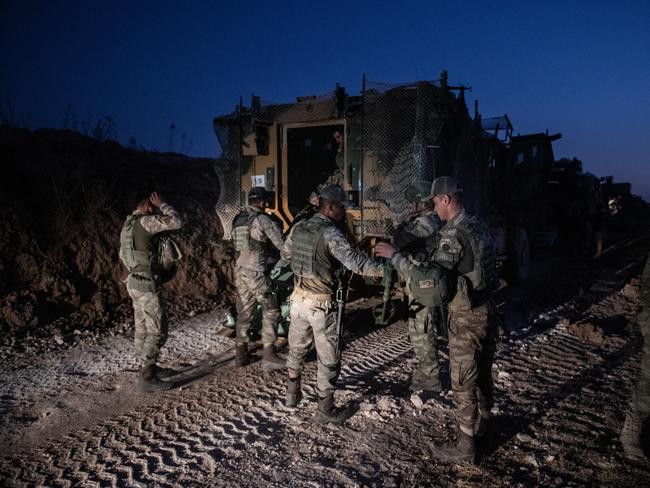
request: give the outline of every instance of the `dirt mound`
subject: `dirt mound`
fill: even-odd
[[[219,196],[219,182],[212,159],[190,158],[175,154],[149,153],[127,149],[112,141],[100,142],[71,131],[43,130],[32,131],[0,126],[0,157],[3,162],[0,184],[0,327],[3,333],[49,333],[53,327],[66,332],[67,322],[92,328],[130,315],[128,297],[122,282],[126,272],[118,260],[119,233],[125,216],[132,210],[137,194],[155,188],[180,210],[187,222],[179,237],[179,243],[184,256],[177,275],[166,287],[165,292],[172,314],[207,309],[230,294],[231,256],[221,242],[222,230],[213,208]]]

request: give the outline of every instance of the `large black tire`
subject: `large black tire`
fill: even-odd
[[[512,285],[521,284],[527,281],[530,267],[530,246],[527,232],[525,228],[517,226],[515,230],[515,234],[511,248],[511,255],[506,262],[504,268],[504,278],[507,283]]]

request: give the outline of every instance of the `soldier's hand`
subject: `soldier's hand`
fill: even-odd
[[[384,242],[376,243],[375,250],[375,255],[381,257],[388,259],[391,259],[397,251],[393,245],[389,243]]]
[[[159,208],[165,201],[162,196],[158,193],[153,191],[149,198],[150,202],[157,208]]]

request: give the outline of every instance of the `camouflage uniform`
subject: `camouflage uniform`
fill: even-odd
[[[237,317],[236,321],[237,341],[245,344],[249,339],[248,335],[257,302],[262,307],[262,344],[271,345],[276,340],[276,328],[280,315],[280,311],[277,298],[268,273],[269,243],[279,250],[283,245],[282,232],[275,222],[259,208],[250,205],[235,220],[233,233],[235,240],[235,246],[239,253],[236,263],[235,283],[237,288]],[[240,216],[242,225],[238,225]]]
[[[161,293],[162,284],[158,275],[152,267],[156,241],[154,236],[162,232],[180,229],[183,223],[179,214],[170,204],[164,203],[159,208],[162,215],[145,215],[137,210],[127,217],[125,228],[131,226],[132,231],[125,234],[124,229],[122,234],[123,238],[131,234],[133,241],[132,247],[128,243],[122,242],[120,256],[132,249],[135,254],[139,254],[142,263],[134,269],[129,269],[129,274],[125,280],[128,293],[132,300],[133,304],[135,323],[134,345],[136,356],[142,360],[144,365],[155,364],[161,348],[167,340],[167,319]]]
[[[400,254],[395,256],[392,262],[399,275],[406,283],[407,291],[409,291],[409,306],[408,325],[409,337],[419,363],[418,370],[414,373],[413,387],[417,388],[418,383],[430,385],[434,389],[439,389],[439,365],[437,345],[437,333],[434,322],[434,310],[421,304],[414,299],[410,293],[410,278],[413,268],[426,261],[435,248],[438,232],[442,225],[435,212],[431,211],[426,214],[404,223],[398,226],[393,241],[400,250]]]
[[[491,370],[494,353],[495,325],[491,318],[493,306],[490,298],[497,284],[495,243],[488,230],[479,220],[462,211],[441,229],[439,242],[433,257],[434,261],[456,273],[458,277],[456,294],[448,306],[448,322],[451,383],[457,412],[459,427],[466,435],[473,436],[479,416],[487,420],[493,401],[493,388]]]
[[[291,326],[289,332],[289,353],[287,361],[287,368],[291,377],[299,377],[306,357],[313,345],[315,345],[318,359],[317,382],[316,390],[320,399],[332,395],[340,372],[339,341],[336,328],[337,305],[334,299],[336,288],[335,271],[342,265],[346,268],[361,275],[378,277],[383,275],[383,264],[360,254],[352,248],[339,228],[327,217],[319,212],[310,219],[303,221],[293,227],[286,241],[281,255],[283,260],[290,265],[295,274],[291,310]],[[311,237],[304,237],[310,233]]]

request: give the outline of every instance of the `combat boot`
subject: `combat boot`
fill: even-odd
[[[152,363],[144,366],[140,372],[140,375],[138,387],[141,392],[149,392],[167,390],[173,387],[173,383],[161,380],[158,375],[158,367]]]
[[[318,404],[318,408],[314,417],[314,421],[320,424],[330,423],[337,424],[343,424],[344,421],[352,415],[352,410],[348,408],[340,409],[333,406],[333,395],[331,394],[323,398],[319,398]]]
[[[248,343],[244,342],[239,342],[236,344],[235,357],[235,365],[238,367],[242,367],[247,365],[250,361],[250,353],[248,347]]]
[[[471,436],[459,429],[457,442],[439,446],[433,445],[431,447],[431,453],[434,459],[444,463],[475,463],[475,450],[474,437]]]
[[[286,366],[285,362],[276,355],[274,348],[272,344],[265,344],[263,348],[261,366],[264,371],[268,372],[276,370],[284,369]]]
[[[644,458],[645,456],[641,443],[641,433],[643,421],[643,416],[640,414],[629,410],[626,416],[625,422],[620,435],[620,441],[626,455],[632,458]]]
[[[301,385],[301,379],[299,375],[298,377],[294,378],[289,377],[288,379],[286,397],[285,402],[285,406],[291,408],[296,407],[302,398]]]

